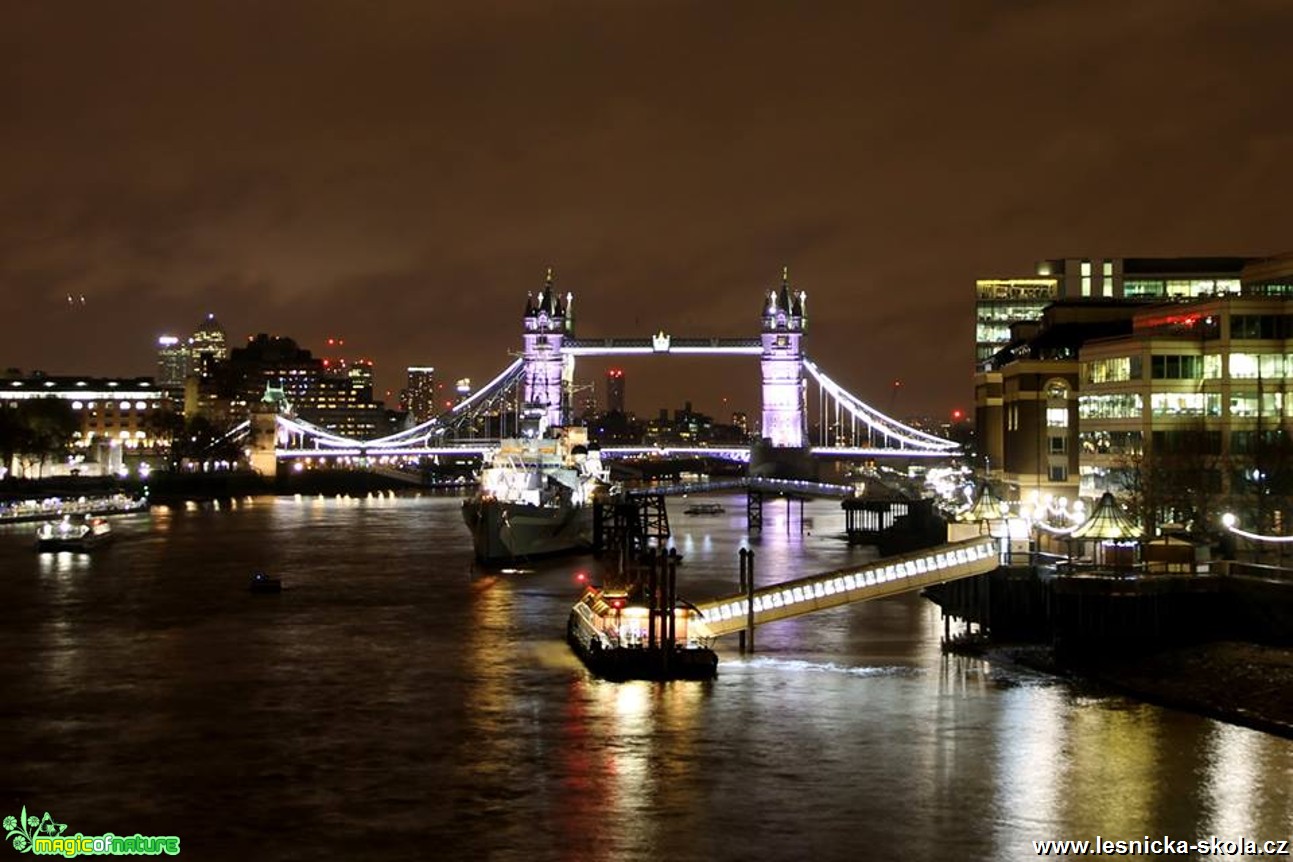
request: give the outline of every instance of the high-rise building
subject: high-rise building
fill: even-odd
[[[1253,262],[1242,268],[1239,289],[1214,284],[1211,294],[1163,279],[1163,291],[1152,306],[1098,296],[1061,301],[1046,309],[1040,326],[991,358],[976,374],[976,433],[990,471],[1025,502],[1082,498],[1091,503],[1105,491],[1116,493],[1149,528],[1173,523],[1197,530],[1215,529],[1218,515],[1229,510],[1260,531],[1284,531],[1293,510],[1293,483],[1285,466],[1293,460],[1293,324],[1293,256]],[[1153,285],[1137,285],[1138,290],[1157,291]]]
[[[738,429],[743,438],[748,437],[749,433],[749,426],[748,415],[744,412],[732,412],[731,421],[732,426]]]
[[[188,340],[188,365],[185,373],[205,378],[210,376],[215,364],[227,360],[229,356],[229,351],[225,332],[216,319],[214,313],[210,312]]]
[[[613,368],[606,371],[607,401],[607,412],[625,413],[625,381],[623,369]]]
[[[336,373],[290,338],[260,334],[248,339],[247,346],[230,351],[228,359],[215,365],[212,380],[191,380],[191,393],[186,391],[186,412],[201,412],[216,421],[238,421],[246,416],[252,405],[261,401],[268,387],[281,391],[299,417],[339,434],[357,439],[370,439],[385,429],[382,405],[371,399],[371,364],[358,363],[353,366],[357,376]]]
[[[187,347],[178,337],[171,335],[163,335],[158,338],[158,348],[157,352],[158,364],[157,386],[167,389],[182,389],[188,370],[189,355]]]
[[[980,366],[1011,341],[1011,325],[1040,322],[1043,308],[1059,299],[1117,300],[1143,304],[1240,293],[1240,272],[1248,259],[1239,257],[1164,258],[1051,258],[1037,264],[1035,275],[1021,278],[989,278],[976,280],[976,364]]]
[[[433,418],[439,411],[435,401],[435,389],[434,366],[412,366],[407,368],[407,409],[414,422],[421,423]]]

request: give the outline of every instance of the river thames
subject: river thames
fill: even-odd
[[[590,678],[562,641],[579,571],[597,572],[589,557],[566,559],[508,575],[475,571],[458,497],[425,496],[359,498],[251,498],[224,504],[187,504],[114,520],[116,542],[90,555],[34,553],[30,526],[0,527],[0,815],[48,811],[68,832],[180,836],[182,857],[217,860],[384,859],[592,860],[1017,859],[1036,857],[1032,842],[1055,839],[1293,838],[1293,741],[1075,686],[1025,670],[941,654],[938,608],[915,595],[841,608],[760,628],[755,658],[740,657],[734,638],[720,643],[719,677],[713,682],[611,684]],[[700,599],[734,591],[744,499],[721,497],[726,514],[685,517],[682,500],[670,502],[682,595]],[[754,543],[759,584],[870,558],[836,538],[844,526],[837,502],[807,505],[808,531],[786,530],[784,505],[769,507],[763,539]],[[282,595],[251,595],[246,580],[257,568],[284,579]]]

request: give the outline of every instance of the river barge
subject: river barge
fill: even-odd
[[[611,681],[633,680],[713,679],[717,674],[717,655],[711,647],[712,641],[699,610],[684,602],[675,603],[672,613],[662,608],[653,608],[630,592],[607,592],[590,585],[572,608],[567,625],[567,639],[573,651],[595,675]]]

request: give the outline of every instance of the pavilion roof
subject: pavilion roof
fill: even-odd
[[[1074,528],[1068,537],[1072,539],[1130,539],[1142,537],[1143,531],[1119,505],[1110,492],[1105,492],[1090,516],[1086,521]]]

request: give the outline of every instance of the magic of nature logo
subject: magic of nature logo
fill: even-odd
[[[15,850],[39,855],[60,856],[66,858],[89,855],[178,855],[180,851],[180,839],[176,836],[145,836],[137,834],[123,836],[107,833],[101,835],[65,834],[68,824],[56,822],[48,811],[41,817],[29,815],[25,806],[18,816],[5,816],[1,824],[6,831],[5,841],[10,842]]]

